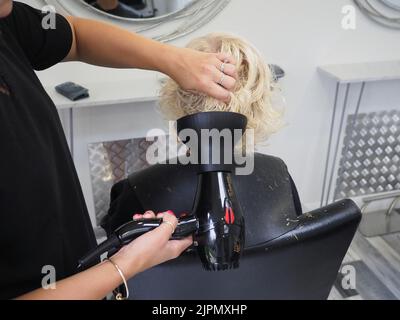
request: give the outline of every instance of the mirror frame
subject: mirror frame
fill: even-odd
[[[400,8],[397,4],[392,1],[388,0],[353,0],[353,2],[360,10],[364,14],[370,19],[376,23],[384,27],[396,30],[400,30],[400,18],[399,14]]]
[[[184,11],[188,10],[197,0],[193,0],[188,4],[180,9],[163,15],[150,18],[141,19],[133,18],[129,18],[117,16],[100,10],[96,8],[94,8],[84,0],[74,0],[80,2],[90,10],[92,10],[101,15],[107,16],[112,19],[118,19],[120,20],[134,22],[139,23],[148,22],[146,23],[153,22],[160,22],[164,21],[169,18],[180,14]]]
[[[394,3],[393,0],[382,0],[382,2],[383,2],[389,7],[395,10],[396,10],[400,11],[400,1],[397,1],[397,3]]]
[[[196,0],[181,9],[171,13],[157,17],[144,19],[137,19],[120,17],[95,9],[83,0],[64,1],[60,0],[43,0],[49,5],[55,8],[57,12],[84,18],[90,18],[113,23],[128,30],[143,34],[158,41],[167,42],[177,39],[197,30],[209,22],[219,14],[232,0]]]

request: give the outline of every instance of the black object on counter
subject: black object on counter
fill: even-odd
[[[89,96],[89,90],[75,83],[71,82],[66,82],[64,83],[59,85],[55,87],[56,91],[60,94],[72,101],[75,101],[90,97]]]

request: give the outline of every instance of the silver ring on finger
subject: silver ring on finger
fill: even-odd
[[[163,224],[166,224],[170,226],[171,228],[171,233],[172,235],[175,231],[175,226],[169,221],[163,221]]]
[[[224,73],[226,64],[226,62],[223,62],[221,65],[220,71],[223,73]]]
[[[223,83],[225,78],[225,74],[222,74],[220,81],[217,83],[222,86],[223,86]]]

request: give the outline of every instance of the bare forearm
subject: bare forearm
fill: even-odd
[[[77,60],[96,65],[115,68],[134,68],[152,70],[168,73],[168,67],[174,59],[176,52],[176,48],[149,39],[115,26],[96,21],[72,17],[67,17],[74,31],[75,45],[75,52],[71,54],[68,60]]]
[[[35,291],[26,294],[18,298],[18,300],[100,300],[107,296],[115,288],[122,284],[122,280],[115,268],[110,262],[104,262],[88,270],[63,280],[56,283],[56,289],[52,290],[39,289]]]
[[[237,72],[235,59],[227,53],[220,52],[208,53],[186,48],[179,48],[148,39],[132,32],[101,22],[73,17],[67,17],[73,31],[74,40],[70,52],[64,61],[80,61],[95,65],[116,68],[134,68],[158,71],[167,75],[175,81],[182,89],[197,91],[226,103],[230,101],[231,93],[236,87]]]

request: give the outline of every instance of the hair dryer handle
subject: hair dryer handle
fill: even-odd
[[[148,232],[153,230],[158,227],[163,223],[163,219],[143,219],[129,222],[125,224],[119,228],[115,231],[116,236],[119,238],[121,246],[123,246],[129,243],[140,236]],[[195,217],[191,216],[180,219],[174,233],[173,233],[170,240],[180,240],[196,232],[198,228],[198,221]]]
[[[109,238],[99,245],[79,261],[79,264],[78,268],[82,268],[87,266],[106,252],[114,249],[118,249],[128,244],[137,238],[144,234],[157,228],[163,223],[163,219],[144,219],[142,220],[130,221],[117,229],[114,233],[109,236]],[[177,227],[170,240],[179,240],[195,233],[198,229],[198,220],[193,216],[183,218],[179,219]]]

